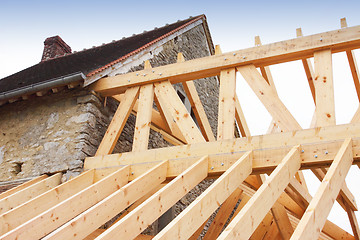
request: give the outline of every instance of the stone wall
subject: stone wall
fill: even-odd
[[[59,93],[40,97],[35,97],[28,100],[0,106],[0,181],[4,181],[41,175],[46,173],[65,172],[64,180],[71,176],[79,174],[82,170],[84,157],[94,155],[118,104],[114,100],[108,99],[106,107],[100,99],[85,89],[77,89],[65,90]],[[149,60],[153,67],[176,62],[178,52],[182,52],[186,60],[210,55],[209,49],[202,25],[200,25],[160,46],[161,50]],[[205,80],[197,80],[195,83],[214,132],[216,134],[216,126],[218,86],[216,78],[209,78]],[[113,152],[124,152],[131,151],[134,127],[136,117],[131,115],[119,139],[119,143]],[[160,134],[151,131],[149,148],[155,148],[168,146]],[[131,71],[143,69],[142,65],[132,67]],[[178,91],[183,91],[180,83],[175,86]]]

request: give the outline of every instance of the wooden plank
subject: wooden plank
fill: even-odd
[[[207,240],[216,239],[216,238],[221,232],[224,226],[230,215],[234,209],[241,196],[243,191],[239,188],[237,188],[225,201],[221,206],[215,217],[212,222],[203,238],[203,240]]]
[[[303,153],[301,153],[304,159],[302,165],[303,169],[307,165],[319,162],[319,166],[327,161],[332,160],[336,152],[341,143],[337,141],[353,137],[355,162],[356,164],[360,153],[356,145],[359,139],[360,127],[360,123],[348,124],[310,129],[279,133],[220,141],[194,144],[189,145],[147,150],[143,152],[115,154],[104,156],[86,158],[85,163],[85,169],[109,167],[112,166],[118,166],[126,164],[134,164],[138,162],[142,162],[145,157],[148,163],[159,161],[183,158],[194,158],[209,155],[210,159],[216,155],[223,155],[224,161],[227,161],[226,156],[231,160],[234,154],[234,160],[236,156],[241,157],[234,153],[242,154],[242,151],[255,150],[269,151],[270,147],[272,154],[263,155],[270,161],[264,162],[257,162],[255,157],[253,167],[256,171],[259,167],[274,166],[279,163],[279,159],[273,159],[277,149],[283,149],[287,151],[293,146],[300,144],[304,144],[302,147]],[[220,159],[212,172],[226,169],[226,166],[220,166]],[[322,140],[330,144],[321,144]],[[315,146],[323,148],[314,149]],[[330,147],[334,144],[334,149]],[[323,150],[326,149],[328,154]]]
[[[0,200],[13,194],[30,186],[42,180],[43,180],[49,176],[45,175],[41,175],[24,183],[20,185],[10,189],[0,194]]]
[[[137,114],[136,119],[134,134],[133,140],[132,151],[136,152],[137,151],[147,150],[148,146],[150,131],[151,118],[153,106],[154,96],[154,91],[153,84],[149,84],[147,85],[141,86],[139,96],[139,105]]]
[[[306,211],[295,230],[291,240],[300,239],[313,239],[318,237],[326,221],[328,215],[344,181],[348,171],[349,170],[353,160],[351,139],[346,139],[342,145],[331,166],[314,197],[311,201]]]
[[[112,226],[104,233],[97,238],[97,240],[114,239],[115,237],[119,239],[132,239],[142,232],[145,228],[159,217],[178,201],[182,197],[202,180],[207,176],[208,162],[208,157],[203,157],[180,175],[174,179],[163,188],[156,193],[121,220]]]
[[[215,141],[215,138],[213,133],[207,116],[193,81],[186,81],[188,82],[183,82],[183,87],[186,94],[191,105],[194,114],[200,129],[206,141]],[[186,60],[181,52],[177,54],[177,62],[183,62]]]
[[[202,225],[205,220],[209,218],[214,211],[221,205],[250,174],[252,169],[252,156],[251,152],[247,152],[237,161],[196,199],[183,211],[159,233],[153,238],[157,240],[164,239],[187,239]]]
[[[307,58],[303,58],[302,61],[307,78],[308,82],[311,92],[315,105],[316,105],[315,91],[314,82],[315,77],[314,76],[314,72],[310,59]],[[303,34],[301,28],[297,28],[296,30],[296,34],[298,38],[303,37]]]
[[[338,203],[342,206],[345,211],[346,211],[346,206],[345,204],[349,205],[350,208],[354,211],[358,211],[358,209],[355,198],[348,188],[345,181],[344,182],[340,190],[339,196],[337,198]],[[320,169],[312,169],[313,172],[317,178],[321,181],[323,181],[324,177],[327,172],[328,171],[324,168]]]
[[[284,158],[275,170],[271,174],[253,196],[246,205],[226,228],[218,239],[248,239],[252,234],[275,202],[288,184],[291,178],[300,169],[300,157],[299,146],[295,146]]]
[[[235,101],[236,79],[236,73],[235,68],[224,70],[220,72],[220,83],[219,96],[218,119],[217,140],[231,139],[234,138],[235,110]]]
[[[57,228],[79,214],[100,201],[120,188],[128,182],[129,171],[129,167],[124,167],[119,170],[86,188],[62,202],[42,213],[38,215],[34,218],[14,229],[5,234],[0,237],[1,240],[10,239],[38,239],[43,237]]]
[[[212,56],[187,61],[154,68],[126,74],[103,78],[99,80],[92,85],[92,89],[104,96],[114,95],[123,92],[129,87],[167,80],[174,84],[174,83],[219,75],[221,70],[229,68],[252,64],[257,67],[264,66],[313,57],[314,52],[330,47],[333,53],[359,48],[360,44],[360,26],[356,26],[337,30],[274,43]]]
[[[359,226],[354,210],[350,208],[348,204],[346,204],[347,209],[346,210],[346,211],[348,215],[348,219],[349,217],[351,227],[354,235],[355,239],[358,240],[360,239],[360,230]]]
[[[279,233],[284,240],[290,239],[292,234],[293,234],[293,228],[291,225],[289,218],[285,209],[280,203],[276,202],[275,202],[271,209],[272,214],[274,218],[274,220],[279,231]]]
[[[22,224],[41,213],[54,206],[75,194],[85,188],[93,184],[94,174],[94,170],[90,170],[68,181],[49,190],[42,194],[19,206],[7,212],[0,216],[0,235],[1,235],[13,229]]]
[[[316,101],[316,126],[327,126],[336,124],[335,115],[334,92],[333,82],[332,63],[332,54],[330,49],[314,52],[315,79],[314,80],[315,91]]]
[[[272,225],[270,224],[273,222],[273,218],[269,212],[264,218],[257,228],[256,229],[250,238],[250,240],[263,240],[265,235],[272,229],[270,229]],[[274,222],[275,226],[277,225]]]
[[[360,80],[359,71],[355,56],[354,52],[351,50],[350,50],[346,51],[346,52],[349,63],[350,69],[352,74],[355,87],[356,91],[359,100],[360,102]]]
[[[61,173],[58,173],[50,177],[44,179],[29,186],[28,187],[17,192],[0,200],[0,214],[3,214],[8,211],[30,200],[56,186],[60,184],[62,175]]]
[[[203,135],[207,141],[215,141],[215,138],[211,128],[211,126],[208,119],[200,99],[195,86],[194,82],[190,81],[186,81],[188,82],[183,82],[183,86],[186,94],[187,95],[189,100],[198,124],[200,129],[203,134]]]
[[[168,163],[166,161],[159,164],[131,182],[113,193],[95,205],[85,211],[56,230],[43,239],[82,239],[97,229],[103,224],[110,220],[119,213],[153,189],[155,187],[159,185],[165,180]]]
[[[167,121],[175,121],[179,128],[182,134],[186,138],[187,143],[191,143],[206,142],[200,131],[191,117],[189,113],[186,109],[184,105],[169,81],[165,81],[163,82],[155,84],[155,93],[157,98],[159,102],[162,107],[162,109],[167,108],[170,113],[172,117],[172,120],[167,119]]]
[[[241,107],[240,102],[236,94],[235,99],[235,118],[238,125],[239,129],[240,132],[242,137],[247,137],[251,136],[250,129],[249,129],[244,115]]]
[[[335,239],[343,239],[354,240],[355,238],[350,234],[344,230],[333,223],[327,220],[323,229],[323,232],[328,235]],[[287,194],[283,193],[278,200],[279,203],[286,207],[286,209],[290,210],[292,214],[288,215],[292,220],[292,215],[296,216],[296,217],[300,218],[303,216],[304,212],[303,210],[298,211],[300,210],[297,209],[298,205],[294,204],[293,204],[289,201],[288,196]],[[301,198],[304,199],[304,203],[307,205],[303,208],[305,210],[312,198],[310,194],[306,191],[302,185],[294,179],[291,179],[290,182],[289,186],[292,186],[296,185],[299,189],[298,193]],[[252,196],[255,194],[255,190],[251,189],[243,184],[240,187],[247,195]],[[237,215],[238,211],[237,209],[234,215]],[[299,206],[303,206],[304,205],[300,205]]]
[[[235,118],[237,123],[242,137],[251,136],[250,131],[249,129],[244,115],[238,98],[236,92],[235,93]],[[216,45],[215,48],[215,55],[219,55],[223,53],[222,52],[220,46],[221,45]],[[220,76],[216,76],[218,77],[219,80],[220,78]]]
[[[351,50],[347,50],[346,52],[350,67],[353,78],[356,91],[359,100],[360,102],[360,79],[358,67],[355,56],[354,52]],[[345,28],[349,27],[347,25],[346,18],[342,18],[341,20],[340,18],[341,24],[341,28]]]
[[[278,202],[275,202],[271,209],[271,212],[273,216],[273,218],[278,229],[279,234],[280,234],[282,239],[290,239],[291,236],[293,232],[293,228],[292,227],[288,216],[284,206],[282,205],[277,201]],[[266,181],[265,175],[261,174],[262,175],[257,175],[258,182],[261,184]]]
[[[139,87],[135,87],[127,90],[124,96],[124,101],[121,101],[106,132],[101,142],[95,155],[97,156],[111,154],[116,145],[117,141],[128,118],[134,105],[139,93]]]
[[[151,124],[150,128],[157,132],[161,133],[167,141],[174,145],[183,145],[185,141],[185,138],[181,135],[180,131],[174,122],[171,127],[174,131],[170,130],[170,129],[166,121],[164,121],[165,117],[164,118],[162,111],[161,113],[161,108],[159,108],[159,112],[152,108],[151,119]],[[135,103],[134,108],[133,106],[132,114],[136,116],[137,114],[138,109],[139,105],[139,101],[138,99]],[[124,94],[121,94],[112,96],[115,99],[120,102],[123,100]],[[178,142],[175,144],[173,143]]]
[[[301,127],[282,102],[272,88],[268,85],[266,81],[260,74],[256,69],[254,65],[244,66],[236,68],[242,75],[257,96],[272,116],[275,121],[279,126],[279,127],[285,131],[289,131],[301,129]]]

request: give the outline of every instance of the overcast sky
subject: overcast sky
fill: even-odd
[[[231,51],[254,46],[254,36],[260,35],[263,44],[284,40],[296,37],[296,28],[302,27],[304,35],[308,35],[340,28],[340,18],[346,17],[349,26],[360,25],[360,1],[341,1],[337,0],[317,1],[228,1],[199,0],[163,1],[93,1],[89,0],[85,1],[42,1],[34,0],[30,1],[0,0],[0,79],[39,62],[41,58],[43,47],[43,41],[50,36],[59,35],[73,50],[77,51],[95,46],[158,27],[184,19],[201,14],[206,14],[214,44],[220,44],[223,52]],[[280,97],[304,129],[308,128],[310,123],[314,108],[307,82],[301,63],[295,62],[291,64],[271,66],[276,86]],[[337,124],[348,123],[352,117],[358,106],[358,102],[345,54],[338,54],[333,58],[336,111]],[[265,133],[271,120],[270,116],[262,106],[244,81],[239,77],[237,84],[237,91],[252,134],[256,135]],[[360,170],[353,166],[347,180],[350,189],[360,203],[360,187],[356,183],[360,182]],[[337,206],[330,217],[332,221],[351,232],[346,214]],[[309,185],[318,186],[318,182],[307,173]],[[360,57],[356,51],[358,62]]]

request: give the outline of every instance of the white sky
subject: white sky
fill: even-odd
[[[31,1],[0,0],[0,78],[4,77],[33,65],[39,62],[42,54],[44,40],[49,36],[59,35],[76,51],[105,43],[158,27],[186,18],[204,13],[207,17],[214,44],[220,44],[223,52],[231,51],[254,46],[254,36],[260,35],[263,44],[284,40],[296,37],[296,28],[302,27],[304,35],[308,35],[340,28],[340,18],[346,17],[349,26],[360,25],[360,1],[323,0],[319,1],[226,1],[201,0],[197,1],[132,1],[72,1],[68,0],[51,2],[35,0]],[[314,111],[314,106],[303,68],[300,62],[270,66],[279,95],[285,104],[303,128],[308,128]],[[348,123],[352,117],[358,106],[358,102],[348,64],[344,54],[337,54],[333,58],[336,112],[337,124]],[[253,135],[264,134],[271,120],[270,116],[244,81],[240,76],[237,83],[237,90],[248,124]],[[347,178],[348,186],[356,198],[360,202],[360,188],[357,184],[360,180],[360,170],[353,166]],[[340,226],[351,232],[350,226],[345,212],[336,205],[329,218]],[[306,174],[313,195],[319,182],[310,174]],[[360,55],[357,50],[356,54],[359,62]]]

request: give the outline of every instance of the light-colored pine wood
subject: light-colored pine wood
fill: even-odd
[[[92,89],[104,96],[118,94],[123,92],[129,87],[167,80],[170,80],[173,84],[179,82],[219,75],[220,71],[224,69],[245,65],[254,64],[256,67],[265,66],[296,60],[303,58],[309,58],[313,56],[314,52],[327,48],[331,48],[333,53],[344,51],[357,48],[360,44],[360,26],[356,26],[318,34],[288,40],[241,50],[187,61],[159,67],[126,74],[103,78],[99,80],[92,85]]]
[[[185,138],[188,143],[193,143],[206,142],[200,131],[196,125],[190,114],[186,109],[184,105],[169,81],[165,81],[163,82],[155,84],[155,93],[158,100],[164,112],[164,108],[170,113],[164,115],[171,115],[172,119],[167,118],[168,123],[174,121],[178,126],[182,134]]]
[[[271,209],[271,212],[274,220],[278,229],[279,234],[281,235],[282,239],[290,239],[292,232],[293,234],[293,229],[291,225],[290,221],[284,206],[282,206],[279,202],[275,202]],[[262,183],[266,181],[265,175],[261,174],[262,175],[257,175],[257,179],[259,183],[264,184]]]
[[[266,233],[270,231],[271,223],[273,222],[273,218],[269,212],[264,218],[257,228],[256,229],[250,238],[250,240],[263,240],[264,236],[266,235]]]
[[[99,236],[96,240],[114,239],[115,237],[119,239],[132,239],[142,232],[145,228],[159,217],[178,201],[183,196],[207,176],[208,162],[208,157],[203,157],[180,175],[174,179],[164,187],[135,209],[129,214],[111,227],[104,233]]]
[[[276,202],[275,203],[272,207],[271,210],[274,220],[278,228],[279,232],[280,236],[281,234],[282,239],[286,240],[290,239],[291,236],[293,232],[293,227],[292,227],[285,208],[280,203]]]
[[[188,146],[179,146],[149,150],[142,152],[115,154],[99,157],[86,158],[85,163],[85,169],[98,168],[114,166],[118,166],[124,164],[129,164],[142,163],[144,158],[148,163],[159,161],[170,160],[176,158],[193,158],[202,156],[208,153],[210,160],[217,154],[227,154],[230,158],[232,152],[235,158],[236,149],[243,151],[251,150],[268,151],[272,147],[271,154],[265,155],[270,159],[266,164],[257,162],[255,157],[253,168],[256,170],[258,166],[272,166],[280,161],[274,158],[280,156],[276,154],[276,148],[284,148],[284,151],[288,151],[292,146],[299,144],[303,144],[304,153],[301,153],[304,159],[303,168],[310,163],[323,162],[330,159],[335,156],[337,150],[340,145],[339,139],[352,138],[355,145],[358,140],[360,129],[360,123],[349,124],[311,129],[300,130],[296,131],[272,134],[261,136],[254,136],[246,138],[242,138],[223,141],[199,143]],[[315,146],[322,147],[328,151],[328,155],[323,151],[314,149]],[[358,148],[354,147],[354,156],[360,154]],[[320,142],[326,140],[330,144],[322,145]],[[356,157],[355,164],[359,161]],[[313,157],[316,154],[318,158]],[[285,152],[279,152],[282,154]]]
[[[235,110],[235,101],[236,79],[236,73],[235,68],[230,68],[232,69],[227,69],[220,72],[220,81],[219,96],[218,119],[217,140],[231,139],[234,138]]]
[[[311,92],[315,105],[316,103],[315,93],[314,80],[314,72],[311,61],[307,58],[303,58],[302,61],[307,78],[308,82]],[[301,28],[297,28],[296,30],[296,34],[298,38],[301,37],[303,37],[302,29]]]
[[[12,209],[30,200],[43,193],[60,184],[62,175],[61,173],[58,173],[50,177],[46,178],[27,187],[19,191],[15,192],[15,193],[0,200],[0,214],[3,214]]]
[[[128,182],[129,171],[129,167],[124,167],[119,170],[86,188],[62,202],[35,217],[18,227],[12,230],[0,237],[1,240],[14,239],[37,239],[42,238],[77,215],[89,208],[120,188]]]
[[[285,188],[289,182],[291,177],[300,169],[300,157],[299,146],[295,146],[284,158],[282,161],[256,192],[246,205],[226,228],[218,239],[248,239],[255,230]]]
[[[239,188],[237,188],[225,201],[221,206],[203,238],[203,240],[207,240],[216,239],[216,238],[221,232],[223,228],[231,213],[234,209],[241,196],[243,191]]]
[[[342,145],[319,188],[314,197],[311,201],[304,215],[297,226],[291,239],[293,240],[298,239],[313,239],[318,237],[326,221],[326,219],[339,192],[342,184],[351,165],[353,160],[351,139],[346,139]]]
[[[256,69],[254,65],[244,66],[236,68],[242,75],[259,99],[263,104],[272,116],[275,121],[284,131],[297,130],[301,129],[301,127],[282,102],[272,88],[268,85],[266,81]]]
[[[360,230],[358,222],[354,211],[350,208],[348,204],[346,205],[347,209],[346,212],[347,212],[349,220],[350,220],[350,224],[353,232],[353,234],[356,240],[359,240],[360,238]]]
[[[332,63],[332,54],[330,49],[315,52],[314,55],[315,76],[314,81],[316,101],[316,126],[327,126],[336,124],[335,115],[334,92],[333,82]]]
[[[101,142],[95,155],[98,156],[104,155],[111,154],[115,146],[125,124],[129,116],[137,98],[139,93],[139,87],[133,87],[126,90],[124,97],[124,101],[121,101],[106,132]]]
[[[89,186],[93,184],[94,174],[94,170],[90,170],[76,177],[41,194],[27,202],[11,210],[0,216],[0,235],[1,235],[14,228],[22,224],[41,213],[61,202],[80,191],[84,188]]]
[[[247,124],[246,120],[241,107],[240,102],[238,98],[236,92],[235,95],[235,118],[238,126],[242,137],[246,137],[251,136],[250,131]],[[219,55],[223,53],[222,52],[220,45],[216,45],[215,48],[215,55]],[[220,76],[217,76],[219,80],[220,80]]]
[[[251,152],[247,152],[237,161],[222,175],[196,199],[183,211],[159,233],[155,237],[156,240],[165,239],[187,239],[202,225],[205,220],[209,218],[214,211],[220,206],[245,179],[251,172],[252,166],[252,156]]]
[[[167,162],[162,162],[139,177],[135,180],[124,186],[107,197],[95,205],[68,222],[43,239],[82,239],[91,233],[118,214],[137,200],[139,199],[155,187],[161,184],[165,180],[167,168]]]
[[[204,137],[207,141],[215,141],[215,138],[213,133],[207,116],[204,109],[193,81],[185,81],[187,82],[183,82],[183,84],[184,90],[188,98],[200,129]],[[184,57],[182,53],[178,53],[178,56],[177,61],[179,62],[183,62],[185,61]]]
[[[346,207],[345,204],[349,205],[350,208],[354,211],[358,211],[358,208],[356,203],[355,198],[348,188],[346,182],[344,182],[340,190],[340,191],[339,195],[337,199],[338,203],[342,206],[345,211],[346,211]],[[321,169],[312,169],[313,172],[317,178],[321,181],[324,179],[326,172],[327,174],[327,169],[323,168]]]
[[[240,132],[242,137],[247,137],[251,136],[250,130],[248,126],[244,115],[241,107],[240,102],[236,94],[235,99],[235,118]]]
[[[151,119],[153,106],[154,94],[154,88],[152,83],[147,85],[141,86],[139,96],[139,103],[135,126],[133,141],[132,151],[138,151],[147,150],[148,146],[150,131]]]
[[[10,189],[0,194],[0,200],[13,194],[30,186],[42,180],[43,180],[49,176],[46,175],[42,175],[38,177],[36,177],[20,185]]]
[[[165,140],[174,145],[183,145],[185,141],[185,139],[180,132],[180,131],[175,123],[171,123],[171,131],[168,123],[164,120],[166,116],[164,116],[161,108],[160,108],[158,102],[157,104],[159,111],[152,109],[151,118],[151,124],[150,128],[159,133],[162,134]],[[132,114],[136,116],[137,114],[138,109],[139,105],[138,99],[135,103],[134,108],[133,106]],[[115,99],[120,102],[123,101],[124,95],[125,94],[121,94],[112,96]],[[156,98],[154,101],[157,102]]]

